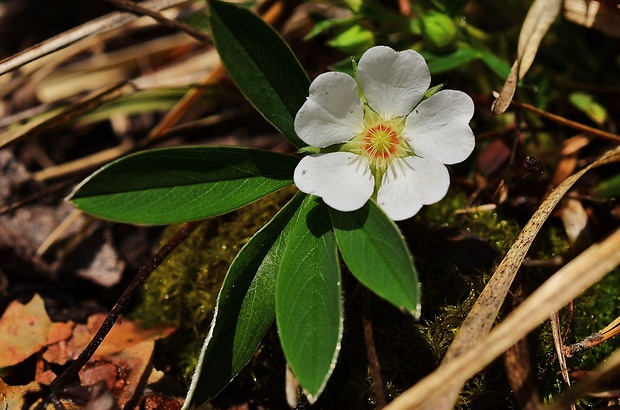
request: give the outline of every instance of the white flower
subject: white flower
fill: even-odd
[[[342,212],[358,210],[372,197],[392,220],[403,220],[414,216],[422,206],[437,202],[446,195],[449,185],[449,174],[445,164],[453,164],[464,161],[474,149],[474,136],[468,124],[474,113],[474,106],[470,97],[462,92],[450,90],[440,91],[420,103],[430,84],[430,74],[423,56],[412,50],[397,52],[385,45],[370,48],[361,58],[357,68],[357,81],[346,73],[332,72],[319,75],[311,84],[309,97],[295,117],[295,131],[305,143],[321,149],[320,153],[303,157],[294,173],[294,182],[302,192],[320,196],[327,205]]]

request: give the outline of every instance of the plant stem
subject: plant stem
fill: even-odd
[[[386,398],[384,392],[380,366],[376,350],[375,340],[374,342],[372,323],[370,317],[370,293],[364,288],[363,312],[362,317],[364,333],[364,336],[370,369],[373,381],[373,388],[375,393],[377,404],[377,409],[383,409],[387,404]]]
[[[48,387],[49,391],[48,396],[43,399],[35,409],[45,409],[49,401],[53,402],[57,392],[61,391],[65,385],[75,378],[81,369],[93,355],[104,339],[111,330],[122,311],[124,311],[128,304],[142,284],[147,280],[150,275],[181,242],[185,239],[200,225],[202,221],[192,221],[184,224],[171,239],[158,250],[148,264],[142,266],[127,288],[119,298],[111,310],[93,338],[76,360],[59,375]]]

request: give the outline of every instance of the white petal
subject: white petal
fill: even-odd
[[[363,131],[363,104],[359,96],[355,80],[347,74],[338,72],[328,72],[320,75],[313,81],[310,87],[310,95],[296,115],[294,125],[296,133],[303,141],[312,146],[323,148],[350,140],[354,135]]]
[[[445,164],[455,164],[463,161],[472,153],[475,143],[475,139],[469,124],[474,112],[474,105],[472,99],[463,92],[451,90],[443,90],[418,105],[407,118],[404,130],[404,134],[408,140],[416,155],[425,158],[431,158]]]
[[[449,186],[449,174],[447,168],[442,164],[434,160],[411,156],[393,160],[384,177],[377,196],[377,202],[388,216],[395,221],[407,219],[415,215],[423,205],[429,205],[442,199],[447,193]]]
[[[326,204],[337,210],[345,212],[357,210],[367,202],[374,190],[374,179],[367,165],[363,163],[358,155],[345,152],[312,155],[304,157],[297,166],[294,173],[294,182],[301,191],[310,194],[320,196]]]
[[[423,57],[418,53],[412,50],[397,52],[387,46],[377,46],[371,48],[363,54],[358,64],[357,77],[364,96],[370,106],[374,110],[383,118],[387,120],[393,117],[401,117],[407,115],[422,98],[430,84],[430,73]]]

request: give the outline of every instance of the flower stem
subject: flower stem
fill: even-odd
[[[370,369],[373,381],[373,387],[377,403],[377,409],[381,409],[385,407],[387,403],[383,387],[383,383],[381,375],[381,371],[373,335],[373,329],[371,319],[370,304],[371,303],[369,290],[363,289],[363,308],[362,319],[364,331],[364,336]]]
[[[48,393],[38,405],[36,409],[42,409],[46,408],[48,403],[55,401],[57,394],[61,392],[65,385],[75,378],[81,369],[93,355],[104,339],[110,331],[123,310],[127,307],[128,304],[142,284],[147,280],[150,275],[180,243],[192,233],[203,221],[186,222],[170,240],[159,249],[148,264],[142,266],[127,288],[119,298],[90,342],[80,354],[76,360],[67,368],[47,387]]]

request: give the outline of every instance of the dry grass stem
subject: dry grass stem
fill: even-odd
[[[589,170],[597,166],[620,160],[620,147],[609,152],[585,168],[563,181],[556,189],[551,192],[528,222],[486,286],[459,330],[442,363],[441,367],[446,366],[469,350],[473,349],[477,342],[490,332],[509,289],[531,245],[542,226],[560,200],[579,178]],[[452,391],[444,390],[442,395],[435,397],[439,402],[433,402],[429,409],[451,408],[463,384],[457,384]],[[548,310],[549,314],[555,310]]]
[[[27,49],[15,55],[0,61],[0,75],[4,74],[44,56],[66,47],[91,35],[111,30],[138,18],[138,16],[128,12],[115,12],[89,22],[70,30]],[[151,0],[140,3],[141,6],[150,9],[154,11],[158,11],[184,3],[187,0]]]
[[[602,242],[593,245],[557,272],[541,286],[486,337],[476,338],[472,347],[461,355],[446,363],[400,396],[385,408],[390,410],[413,409],[438,409],[437,403],[439,399],[459,390],[466,380],[483,368],[535,328],[553,312],[558,310],[583,291],[600,280],[608,273],[620,264],[620,228]]]

